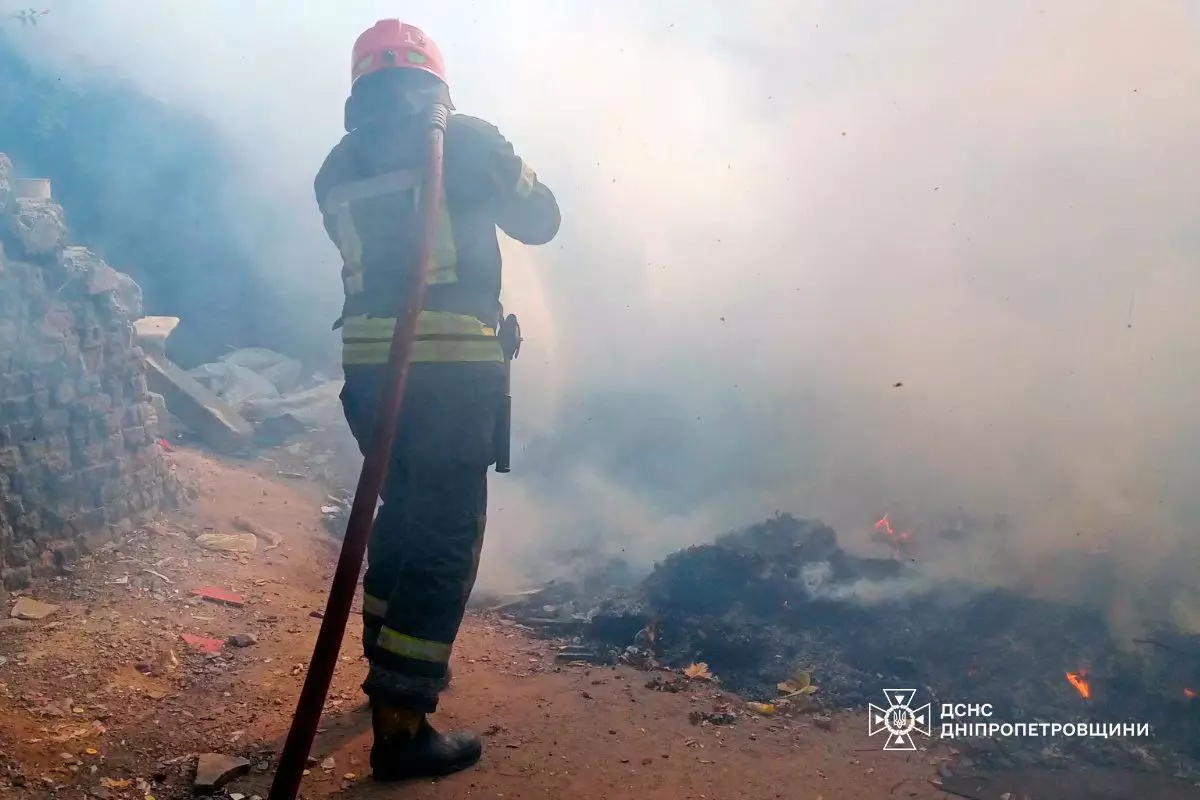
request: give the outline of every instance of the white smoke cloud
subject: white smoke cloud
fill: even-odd
[[[1196,12],[1183,0],[941,3],[798,0],[794,3],[594,3],[541,0],[423,5],[351,0],[342,3],[55,1],[45,23],[27,37],[30,54],[68,70],[109,73],[218,122],[242,157],[244,191],[283,214],[284,228],[265,238],[262,267],[305,310],[291,324],[323,325],[337,313],[337,267],[310,196],[313,173],[339,135],[351,42],[376,19],[400,14],[426,29],[447,53],[457,107],[497,123],[561,198],[565,223],[558,241],[538,251],[507,246],[505,306],[522,314],[527,340],[516,374],[516,474],[496,481],[484,576],[504,574],[535,545],[591,537],[648,557],[781,508],[826,519],[845,533],[865,532],[884,510],[930,529],[955,511],[1015,518],[1003,542],[956,550],[936,567],[960,574],[990,572],[1050,589],[1067,578],[1037,569],[1061,552],[1116,552],[1126,568],[1121,603],[1138,604],[1153,585],[1195,582],[1196,561],[1184,557],[1198,511],[1200,425],[1193,408],[1200,382],[1198,228],[1189,166],[1200,156]]]

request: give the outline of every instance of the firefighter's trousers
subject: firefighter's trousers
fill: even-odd
[[[439,694],[446,684],[450,655],[477,572],[486,519],[487,472],[494,459],[494,428],[504,390],[503,365],[495,363],[416,363],[411,366],[388,475],[370,540],[363,598],[364,649],[371,666],[363,689],[374,703],[427,712],[435,711]],[[386,366],[347,366],[342,401],[347,420],[361,450],[369,448],[377,403],[386,374]]]

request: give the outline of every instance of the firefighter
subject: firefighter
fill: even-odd
[[[363,597],[364,649],[370,667],[363,688],[370,701],[374,735],[371,762],[375,779],[385,781],[449,774],[474,765],[481,755],[481,740],[471,733],[438,733],[427,720],[447,682],[450,655],[476,575],[485,525],[488,469],[495,460],[494,430],[506,390],[504,353],[499,340],[501,267],[497,228],[526,245],[545,245],[557,235],[561,216],[555,197],[495,127],[481,119],[450,113],[444,140],[444,196],[436,240],[388,477],[371,535]],[[413,284],[423,226],[418,194],[428,147],[430,111],[438,102],[453,111],[442,53],[418,28],[390,18],[379,22],[356,39],[352,57],[352,87],[345,105],[345,136],[328,155],[314,182],[327,234],[342,253],[345,299],[341,318],[333,326],[341,329],[345,383],[341,398],[349,426],[364,454],[368,449],[397,314]]]

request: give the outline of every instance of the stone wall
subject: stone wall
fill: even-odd
[[[11,163],[0,153],[0,577],[7,590],[24,588],[32,578],[55,573],[82,551],[129,532],[174,498],[174,478],[157,442],[156,415],[147,391],[143,353],[134,343],[132,321],[140,315],[140,289],[85,248],[68,246],[63,210],[56,203],[14,180]]]

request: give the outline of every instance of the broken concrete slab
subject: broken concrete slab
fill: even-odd
[[[248,449],[253,441],[254,431],[250,424],[231,407],[164,356],[159,354],[146,354],[147,382],[151,391],[162,394],[170,412],[216,450],[229,454],[237,453]]]
[[[208,794],[220,788],[236,778],[246,774],[250,768],[250,763],[246,759],[218,754],[202,754],[198,756],[195,779],[193,784],[195,792],[199,794]]]
[[[58,606],[49,604],[24,597],[17,601],[10,612],[10,617],[17,620],[38,621],[48,618],[58,610]]]
[[[148,352],[161,355],[165,352],[166,341],[180,322],[180,318],[169,316],[145,316],[134,321],[135,337],[138,345]]]
[[[52,185],[49,178],[26,178],[15,180],[16,195],[20,199],[44,201],[49,201],[53,199]]]

